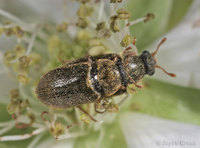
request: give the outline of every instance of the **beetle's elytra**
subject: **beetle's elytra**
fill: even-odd
[[[125,49],[121,55],[115,54],[109,54],[97,56],[90,56],[79,59],[66,64],[62,67],[52,70],[43,76],[41,78],[36,89],[36,93],[39,99],[45,104],[52,107],[57,108],[66,108],[76,106],[83,104],[95,102],[102,99],[107,98],[125,93],[129,84],[133,84],[138,85],[136,83],[146,75],[153,75],[155,71],[155,68],[160,68],[167,74],[174,77],[176,75],[167,72],[161,67],[156,64],[155,54],[156,54],[160,46],[166,39],[165,37],[158,46],[156,51],[153,54],[147,51],[143,51],[141,55],[137,56],[130,48]]]

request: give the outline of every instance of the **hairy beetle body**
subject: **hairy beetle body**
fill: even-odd
[[[52,70],[43,76],[42,76],[38,85],[36,89],[36,93],[41,101],[45,104],[51,106],[55,108],[65,108],[93,102],[101,97],[110,97],[116,93],[120,88],[122,86],[126,87],[127,83],[125,83],[125,75],[123,75],[123,71],[120,67],[122,63],[121,64],[121,59],[119,55],[113,54],[106,55],[93,57],[82,58],[71,62],[63,66],[63,67]],[[120,61],[112,61],[117,57]]]
[[[36,92],[38,96],[38,97],[43,103],[53,107],[56,108],[65,108],[78,105],[81,104],[93,102],[100,97],[99,96],[99,95],[95,92],[91,86],[90,81],[88,81],[89,77],[90,66],[86,63],[79,63],[72,66],[63,67],[55,69],[49,72],[42,77],[37,87]]]
[[[148,51],[144,51],[140,56],[135,55],[134,51],[130,51],[130,48],[125,49],[122,55],[114,54],[108,54],[97,56],[91,56],[82,58],[71,62],[66,64],[62,67],[53,70],[44,75],[40,80],[36,89],[36,93],[38,97],[43,103],[55,108],[64,108],[71,107],[94,102],[95,103],[100,100],[104,100],[113,96],[120,95],[126,92],[129,84],[135,84],[138,88],[137,82],[141,79],[146,75],[153,75],[155,71],[155,68],[160,68],[167,74],[173,77],[176,75],[167,72],[161,67],[156,64],[155,55],[159,47],[166,39],[163,39],[159,45],[154,53],[149,53]]]

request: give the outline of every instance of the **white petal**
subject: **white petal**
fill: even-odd
[[[131,148],[167,148],[171,147],[176,148],[199,148],[200,144],[200,126],[198,126],[171,121],[157,118],[137,113],[127,113],[122,116],[121,115],[120,122],[121,126],[126,138],[128,147]]]
[[[56,23],[59,23],[63,21],[73,20],[75,18],[76,13],[75,13],[78,7],[78,3],[69,1],[57,0],[24,0],[12,1],[4,0],[0,2],[0,8],[3,9],[4,9],[20,18],[24,20],[28,20],[30,23],[33,22],[43,22],[48,21]]]
[[[16,88],[17,85],[16,84],[9,73],[7,68],[3,64],[3,55],[7,48],[8,49],[12,49],[15,44],[14,38],[8,38],[4,36],[1,36],[0,39],[0,50],[1,48],[0,53],[0,85],[1,83],[0,88],[0,103],[2,104],[6,104],[11,101],[10,100],[8,96],[9,95],[9,91],[12,89]]]
[[[48,138],[48,139],[42,142],[35,147],[38,148],[42,148],[46,147],[51,148],[72,148],[73,146],[73,141],[74,140],[70,139],[65,140],[67,139],[63,140],[57,140],[54,138]]]
[[[196,27],[194,27],[194,23],[199,20],[200,22],[200,2],[199,0],[195,0],[186,16],[180,24],[168,33],[164,35],[164,36],[168,38],[167,42],[162,46],[157,56],[157,60],[159,65],[163,66],[167,71],[176,73],[178,77],[174,78],[171,78],[157,70],[156,73],[156,77],[159,79],[180,85],[193,87],[200,88],[200,65],[199,67],[200,61],[200,26]],[[151,47],[155,49],[156,45],[157,43],[158,45],[159,40],[152,46]]]

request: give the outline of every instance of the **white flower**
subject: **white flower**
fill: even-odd
[[[199,65],[200,61],[200,28],[199,24],[200,16],[200,2],[198,0],[194,1],[188,13],[184,18],[179,24],[179,25],[174,28],[170,31],[164,35],[168,38],[168,41],[165,43],[157,56],[160,65],[162,65],[169,71],[171,71],[177,74],[177,77],[174,79],[172,79],[166,76],[167,75],[163,75],[159,72],[156,72],[156,77],[159,79],[164,80],[168,82],[184,86],[191,87],[200,88],[200,69]],[[158,41],[151,47],[151,48],[155,47]]]

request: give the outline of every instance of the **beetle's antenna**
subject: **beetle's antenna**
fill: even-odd
[[[160,47],[167,39],[165,36],[160,43],[159,43],[155,52],[151,53],[154,58],[155,62],[156,62],[155,56],[157,53]],[[163,72],[172,77],[176,77],[176,74],[167,72],[164,68],[158,65],[155,65],[155,67],[161,69]]]
[[[167,39],[165,36],[160,43],[158,45],[156,51],[152,53],[152,56],[155,56],[157,53],[160,47]]]
[[[161,69],[163,72],[172,77],[176,77],[176,74],[167,72],[164,68],[158,65],[155,65],[155,67]]]

